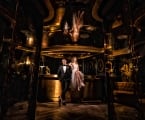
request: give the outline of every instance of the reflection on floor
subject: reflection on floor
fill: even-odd
[[[54,102],[49,102],[47,103],[37,103],[36,118],[36,120],[108,120],[107,109],[107,104],[106,104],[99,102],[89,102],[73,103],[69,103],[65,106],[63,106],[59,107],[58,103]],[[28,120],[26,114],[28,105],[27,102],[22,102],[24,103],[18,103],[13,106],[8,110],[7,115],[4,120]],[[117,117],[117,120],[140,120],[137,118],[138,114],[138,113],[136,109],[131,107],[122,105],[117,103],[114,104]]]

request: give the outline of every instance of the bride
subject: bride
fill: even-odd
[[[68,64],[71,66],[72,70],[72,77],[71,82],[72,88],[77,90],[80,91],[80,88],[85,86],[84,81],[84,74],[79,70],[79,66],[77,60],[76,56],[75,58],[74,56],[71,61],[72,62]]]

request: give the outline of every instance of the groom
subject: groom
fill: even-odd
[[[66,92],[68,91],[71,79],[71,77],[72,71],[70,66],[68,64],[67,66],[67,61],[64,57],[62,60],[62,65],[58,68],[58,72],[57,73],[58,77],[61,82],[61,87],[62,91],[60,99],[59,103],[60,101],[60,104],[63,103],[61,104],[66,105],[65,98]]]

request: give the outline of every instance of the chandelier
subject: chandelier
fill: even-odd
[[[72,24],[72,28],[70,29],[69,30],[69,26],[67,22],[66,22],[64,26],[64,31],[62,32],[66,35],[70,35],[73,42],[77,42],[79,37],[80,32],[80,28],[83,26],[83,19],[84,11],[78,11],[78,12],[73,14]]]

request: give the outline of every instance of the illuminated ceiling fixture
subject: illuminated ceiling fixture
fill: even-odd
[[[69,31],[69,27],[67,22],[65,23],[64,28],[64,34],[69,34],[71,37],[73,42],[77,42],[79,37],[80,29],[83,25],[83,19],[84,11],[78,11],[78,13],[74,13],[73,16],[72,27]]]

